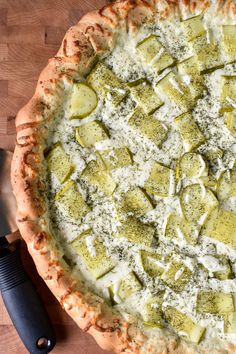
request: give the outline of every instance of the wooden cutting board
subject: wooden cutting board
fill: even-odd
[[[103,0],[0,0],[0,147],[13,151],[15,140],[15,117],[18,111],[30,98],[33,94],[40,71],[46,66],[48,58],[54,56],[60,45],[63,37],[67,29],[74,24],[87,12],[103,6],[107,1]],[[57,336],[57,347],[51,352],[55,354],[101,354],[106,353],[99,348],[91,336],[82,332],[60,307],[37,273],[24,244],[22,253],[26,268],[43,299],[52,320]],[[9,354],[26,354],[27,352],[20,340],[15,330],[0,298],[0,353]],[[19,233],[14,236],[19,238]]]

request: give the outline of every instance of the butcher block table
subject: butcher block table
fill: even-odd
[[[37,79],[41,71],[46,65],[49,58],[55,55],[61,43],[63,37],[67,29],[74,24],[87,12],[100,7],[106,4],[107,0],[0,0],[0,147],[13,151],[15,142],[15,118],[18,111],[33,95]],[[91,336],[81,331],[63,310],[38,275],[24,243],[22,244],[22,255],[25,267],[42,298],[52,321],[57,337],[57,344],[52,354],[101,354],[108,353],[100,349]],[[5,309],[0,297],[0,354],[26,354],[27,351],[18,336]],[[18,232],[11,239],[20,237]]]

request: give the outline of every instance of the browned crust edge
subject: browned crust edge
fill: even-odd
[[[157,15],[163,18],[181,13],[181,9],[194,14],[206,10],[210,1],[174,0],[121,0],[106,6],[99,10],[87,14],[74,26],[69,29],[56,56],[50,60],[47,66],[40,75],[35,93],[29,103],[19,111],[16,121],[17,135],[16,144],[12,166],[12,183],[14,192],[18,205],[17,222],[20,231],[27,244],[29,252],[33,258],[39,273],[63,307],[79,326],[83,330],[91,334],[102,348],[119,353],[177,353],[182,354],[195,352],[183,341],[178,342],[173,338],[168,341],[160,339],[158,349],[147,343],[147,339],[136,326],[115,315],[110,308],[102,299],[91,293],[81,293],[79,284],[73,277],[67,264],[63,261],[61,253],[56,244],[47,222],[47,209],[44,197],[46,187],[40,177],[46,173],[44,165],[44,150],[50,124],[60,103],[60,96],[63,92],[64,81],[73,80],[78,72],[85,73],[97,54],[111,49],[115,41],[115,30],[120,26],[126,26],[130,31],[134,31],[141,22],[150,20]],[[218,0],[216,11],[226,15],[236,15],[236,3],[232,0]],[[230,352],[236,352],[236,347],[229,347]]]

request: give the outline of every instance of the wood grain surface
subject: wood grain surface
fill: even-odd
[[[103,6],[107,1],[103,0],[0,0],[0,147],[13,151],[15,142],[15,117],[18,111],[30,98],[33,94],[39,73],[46,65],[49,58],[55,55],[67,29],[74,24],[87,12]],[[99,348],[91,336],[82,332],[60,307],[37,273],[24,244],[22,245],[22,255],[26,268],[45,304],[55,329],[57,337],[57,344],[52,354],[101,354],[106,353]],[[26,354],[27,352],[20,340],[15,330],[0,298],[0,354]],[[13,237],[20,237],[18,232]]]

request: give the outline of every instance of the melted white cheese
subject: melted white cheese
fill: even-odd
[[[108,297],[107,288],[114,284],[115,300],[118,304],[117,308],[130,319],[141,314],[142,304],[152,291],[163,290],[163,284],[157,279],[151,279],[143,270],[138,252],[141,248],[148,249],[139,245],[133,245],[126,240],[115,237],[120,223],[116,216],[114,199],[119,200],[121,193],[127,191],[132,187],[144,185],[149,176],[153,161],[158,161],[174,169],[177,161],[184,152],[183,143],[181,138],[173,123],[173,118],[181,113],[177,108],[172,106],[167,97],[162,97],[164,105],[153,114],[168,128],[168,136],[161,148],[157,148],[152,142],[138,133],[129,126],[128,122],[136,103],[129,97],[115,109],[107,100],[105,105],[101,100],[96,109],[89,117],[82,120],[68,120],[67,103],[65,107],[65,119],[59,120],[53,135],[53,143],[60,141],[76,167],[71,179],[79,181],[81,172],[89,161],[96,158],[95,151],[125,146],[129,148],[133,155],[134,165],[112,171],[112,177],[118,185],[113,198],[107,198],[102,193],[96,192],[100,200],[89,195],[90,190],[85,190],[78,182],[78,187],[85,199],[91,198],[93,205],[92,211],[86,215],[82,222],[72,222],[62,210],[59,213],[57,207],[53,206],[52,209],[58,237],[65,244],[73,240],[83,231],[92,227],[95,235],[99,235],[103,240],[107,248],[108,253],[118,265],[109,273],[100,279],[95,281],[82,262],[70,245],[68,254],[72,253],[76,264],[76,268],[82,275],[90,286],[101,296]],[[168,215],[175,210],[181,216],[180,200],[177,194],[166,198],[151,196],[155,204],[155,208],[143,217],[142,221],[155,225],[157,234],[159,238],[159,244],[156,248],[157,253],[167,255],[173,252],[180,252],[181,260],[194,272],[193,277],[181,295],[176,293],[166,286],[163,306],[169,304],[186,313],[200,325],[207,327],[206,338],[218,336],[225,338],[223,327],[223,319],[213,315],[204,316],[196,312],[196,295],[199,290],[204,289],[236,293],[236,279],[222,281],[207,278],[204,272],[194,273],[197,262],[201,263],[212,273],[223,269],[216,260],[215,254],[225,255],[231,260],[233,268],[236,272],[236,251],[217,241],[202,236],[197,246],[188,245],[180,229],[179,231],[180,239],[170,241],[165,238],[164,231]],[[182,34],[180,23],[176,20],[171,21],[164,21],[161,25],[145,26],[134,35],[123,33],[115,49],[104,60],[119,78],[125,81],[133,81],[145,77],[151,82],[155,90],[155,83],[171,69],[166,70],[160,75],[156,74],[150,65],[145,65],[138,57],[135,47],[137,43],[152,33],[156,34],[161,42],[176,59],[182,60],[192,55]],[[199,99],[193,111],[193,117],[208,141],[198,149],[203,154],[210,147],[219,148],[226,152],[223,158],[218,160],[214,167],[216,177],[225,169],[231,168],[236,157],[236,139],[225,126],[223,115],[219,113],[219,79],[222,74],[236,74],[236,64],[231,64],[210,74],[205,75],[205,81],[206,89],[203,97]],[[95,119],[99,119],[106,125],[110,133],[110,138],[96,144],[94,148],[88,149],[82,149],[75,140],[74,127]],[[144,285],[143,290],[122,302],[118,297],[117,292],[120,280],[131,270],[135,271]],[[223,202],[222,207],[236,213],[236,197]],[[204,18],[206,28],[211,24],[215,32],[218,25],[217,18],[212,19],[210,14]],[[52,194],[59,190],[59,185],[55,178],[51,175],[51,186]],[[92,236],[86,241],[91,254],[95,255]],[[175,275],[176,281],[182,275],[182,267]],[[191,82],[191,77],[182,77],[186,85]],[[173,177],[170,182],[171,196],[174,190]],[[185,183],[200,183],[200,179],[196,178]],[[236,343],[236,335],[230,335],[230,339]],[[123,254],[121,261],[117,250],[122,250]],[[160,53],[152,61],[158,60]],[[172,83],[177,87],[177,83]]]

